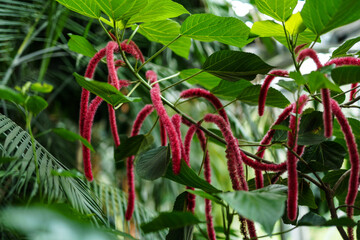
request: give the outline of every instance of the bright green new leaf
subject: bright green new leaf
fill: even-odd
[[[271,234],[274,226],[276,222],[280,219],[284,212],[285,208],[285,201],[287,198],[286,193],[287,187],[282,185],[272,185],[258,190],[250,191],[240,191],[225,193],[218,194],[220,198],[224,200],[232,208],[241,215],[246,218],[260,223],[268,234]]]
[[[342,85],[359,82],[360,76],[360,66],[342,66],[336,68],[331,71],[331,76],[333,80],[336,84],[340,86]]]
[[[210,14],[194,14],[187,18],[184,22],[181,27],[180,33],[185,36],[198,40],[207,42],[216,41],[227,44],[239,47],[242,47],[249,43],[252,40],[248,40],[249,32],[249,28],[241,20],[231,17],[221,17]]]
[[[97,51],[96,50],[93,46],[87,39],[82,36],[77,35],[69,34],[70,38],[68,45],[69,49],[77,53],[81,54],[85,56],[92,57],[96,54]]]
[[[285,27],[289,34],[293,36],[302,32],[305,31],[306,27],[303,22],[300,12],[297,13],[292,15],[291,16],[285,23]]]
[[[285,36],[284,30],[282,26],[279,24],[269,20],[265,21],[258,21],[254,23],[250,31],[251,35],[251,36],[268,37],[273,37],[277,36],[281,37]]]
[[[230,101],[239,96],[243,89],[254,85],[252,83],[246,80],[240,79],[239,81],[233,82],[222,80],[215,88],[211,89],[212,93],[219,97]]]
[[[360,15],[360,0],[329,0],[325,1],[315,0],[307,0],[301,12],[301,15],[306,26],[317,35],[321,35],[331,30],[358,20]]]
[[[281,21],[286,21],[290,16],[292,13],[294,9],[297,4],[297,0],[255,0],[255,3],[257,7],[260,12],[272,17],[276,20]]]
[[[43,93],[49,93],[53,90],[53,86],[49,84],[45,83],[32,83],[30,89],[33,91]]]
[[[172,20],[163,20],[159,21],[141,24],[139,28],[138,32],[144,36],[150,41],[158,42],[164,45],[168,44],[178,37],[180,33],[180,25],[176,22]],[[182,36],[170,45],[168,47],[172,50],[178,55],[185,58],[188,58],[191,45],[191,41],[189,38]]]
[[[305,44],[306,43],[310,43],[314,41],[315,41],[316,37],[316,33],[315,35],[311,30],[307,29],[306,30],[300,33],[297,37],[297,45]],[[274,38],[286,47],[288,48],[287,40],[286,40],[285,36],[275,36]],[[320,38],[317,38],[316,42],[321,42]]]
[[[132,16],[129,20],[128,24],[136,23],[141,22],[152,22],[156,21],[165,20],[169,18],[172,18],[177,17],[183,14],[188,14],[189,12],[181,5],[173,1],[169,0],[148,0],[148,2],[147,6],[143,8],[140,12]]]
[[[140,156],[136,161],[135,169],[138,175],[142,178],[148,180],[153,180],[157,179],[161,177],[165,174],[168,165],[170,161],[169,151],[168,147],[162,146],[160,146],[160,147],[152,149],[148,151],[141,154]]]
[[[284,108],[290,104],[289,100],[279,91],[273,88],[269,88],[265,104],[267,106],[282,108]],[[244,89],[237,97],[237,99],[245,103],[252,105],[257,105],[258,103],[259,96],[261,87],[261,85],[254,85]]]
[[[107,83],[103,82],[101,82],[86,78],[76,73],[72,74],[74,75],[78,84],[92,93],[100,97],[105,101],[113,106],[117,106],[121,103],[133,102],[137,102],[141,101],[141,98],[137,98],[129,97],[125,96],[113,86]]]
[[[354,45],[360,41],[360,37],[358,37],[356,38],[350,39],[346,41],[339,47],[333,52],[331,58],[342,57],[340,56],[345,56],[347,53]]]
[[[82,142],[81,143],[93,152],[95,152],[94,148],[92,146],[86,139],[79,135],[75,133],[64,128],[55,128],[51,130],[53,131],[53,132],[64,139],[71,142],[74,142],[78,140]]]
[[[227,50],[223,50],[214,53],[208,57],[203,66],[203,70],[225,80],[232,81],[237,81],[242,78],[248,80],[253,80],[257,74],[265,74],[273,68],[273,67],[267,64],[260,58],[256,55],[251,53],[236,51]]]
[[[59,3],[63,5],[69,9],[78,13],[85,16],[98,19],[100,16],[100,9],[96,1],[97,0],[57,0]]]
[[[28,111],[32,112],[35,116],[37,115],[42,111],[47,108],[48,104],[46,101],[46,100],[39,96],[30,96],[27,100],[25,104]]]
[[[20,104],[24,102],[25,100],[25,98],[21,93],[14,90],[13,89],[3,85],[0,85],[0,99],[1,99],[13,102],[17,104]]]
[[[206,72],[202,72],[186,81],[191,84],[198,84],[209,90],[217,86],[222,80],[219,78],[213,75]],[[180,73],[180,77],[184,79],[185,79],[203,70],[199,69],[197,69],[193,68],[195,69],[186,69],[181,71]]]
[[[99,7],[107,16],[113,20],[117,21],[117,20],[130,18],[133,15],[137,13],[143,8],[147,5],[147,0],[93,0],[96,1]]]
[[[324,74],[318,71],[314,71],[307,75],[305,75],[305,77],[307,80],[307,82],[311,90],[311,92],[314,92],[323,88],[327,88],[334,91],[341,92],[341,90],[337,85],[332,82],[326,77],[325,78]]]

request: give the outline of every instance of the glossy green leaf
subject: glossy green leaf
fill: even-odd
[[[93,18],[99,18],[100,16],[100,9],[96,1],[97,0],[57,0],[59,3],[63,5],[69,9],[78,13],[85,16]]]
[[[249,28],[241,20],[231,17],[221,17],[210,14],[195,14],[188,17],[184,22],[181,27],[180,33],[185,36],[192,38],[196,40],[208,42],[214,41],[218,41],[222,43],[239,47],[242,47],[249,43],[252,40],[248,40]]]
[[[339,143],[329,141],[325,141],[317,145],[312,145],[306,147],[302,157],[308,164],[311,169],[315,171],[323,171],[340,169],[343,163],[344,158],[347,152]],[[298,164],[298,170],[304,173],[310,173],[311,171],[304,163],[300,162]]]
[[[140,227],[144,233],[156,232],[157,231],[168,228],[174,228],[172,229],[180,228],[186,226],[197,224],[201,223],[201,222],[196,216],[189,212],[161,212],[158,216],[149,222],[141,225]]]
[[[337,219],[332,219],[325,222],[326,223],[322,225],[324,226],[337,226],[348,227],[352,227],[356,226],[356,223],[351,219],[347,217],[341,217]]]
[[[121,144],[115,149],[114,154],[115,161],[120,161],[127,157],[134,156],[138,154],[138,153],[147,149],[154,141],[153,137],[150,135],[144,135],[140,134],[129,138],[121,139]]]
[[[251,53],[236,51],[227,50],[223,50],[214,53],[208,57],[203,66],[203,70],[225,80],[232,81],[237,81],[242,78],[248,80],[253,80],[257,74],[265,74],[270,71],[273,67],[269,65],[256,55]]]
[[[285,23],[285,27],[288,33],[293,36],[302,32],[305,31],[306,27],[303,22],[300,12],[297,13],[292,15],[291,16]]]
[[[305,112],[301,117],[300,126],[298,136],[298,144],[301,145],[312,145],[321,143],[327,140],[326,139],[324,135],[323,117],[323,113],[318,111],[313,111],[313,112],[305,114]]]
[[[206,181],[198,176],[192,169],[188,167],[186,163],[182,159],[181,164],[181,170],[179,174],[175,175],[173,172],[172,168],[172,164],[169,164],[166,173],[163,177],[178,183],[191,187],[201,189],[206,192],[211,193],[216,193],[221,192],[221,191],[217,189]]]
[[[97,51],[96,50],[93,46],[87,39],[82,36],[77,35],[69,34],[70,38],[68,45],[69,49],[77,53],[81,54],[85,56],[92,57],[96,54]]]
[[[325,183],[328,183],[331,188],[333,188],[340,178],[346,171],[347,170],[341,169],[340,170],[336,170],[327,172],[323,178],[322,177],[322,181]],[[349,174],[348,176],[344,178],[344,179],[338,186],[334,194],[336,196],[338,196],[344,193],[345,192],[347,192],[349,178]]]
[[[290,104],[289,100],[279,91],[273,88],[269,88],[266,100],[265,105],[273,107],[285,108],[286,106]],[[261,85],[254,85],[244,89],[239,95],[237,99],[245,103],[252,105],[257,105],[258,103],[259,95],[260,93]]]
[[[358,20],[360,15],[360,1],[356,0],[329,0],[325,1],[313,0],[307,0],[301,12],[301,15],[306,26],[317,35],[321,35],[331,30]]]
[[[254,37],[256,36],[261,37],[273,37],[278,36],[280,37],[285,36],[284,30],[282,26],[279,24],[269,20],[265,20],[267,21],[258,21],[254,23],[250,31],[251,36]]]
[[[113,86],[107,83],[103,82],[101,82],[86,78],[76,73],[72,74],[74,75],[78,84],[92,93],[102,98],[103,100],[112,105],[115,106],[119,105],[121,103],[133,102],[137,102],[141,101],[141,98],[137,98],[124,96],[124,95]]]
[[[260,12],[272,17],[276,20],[281,21],[287,21],[285,20],[289,18],[292,13],[294,9],[297,4],[297,0],[255,0],[255,3],[257,7]]]
[[[310,208],[316,209],[317,207],[314,195],[310,187],[310,184],[304,180],[303,180],[299,182],[298,191],[299,191],[298,198],[298,204],[303,206],[307,206]]]
[[[169,164],[170,160],[169,151],[168,147],[162,146],[159,147],[154,149],[152,149],[141,154],[139,158],[136,161],[136,163],[135,168],[138,175],[142,178],[148,180],[154,180],[163,176],[165,173]]]
[[[56,128],[52,129],[52,133],[53,132],[64,139],[71,142],[74,142],[78,140],[85,146],[93,152],[95,152],[94,148],[92,146],[86,139],[79,135],[64,128]]]
[[[113,20],[117,20],[129,18],[133,15],[137,13],[143,8],[147,5],[147,0],[97,0],[93,0],[96,1],[98,5],[102,12],[104,12],[109,18]]]
[[[299,86],[295,81],[283,80],[279,80],[277,83],[278,86],[280,86],[290,92],[294,93],[298,90]]]
[[[190,193],[201,197],[205,199],[211,200],[211,201],[221,205],[224,205],[221,200],[220,198],[219,200],[219,198],[212,195],[206,192],[200,190],[196,190],[186,189],[186,191]]]
[[[357,43],[360,42],[360,37],[355,38],[351,39],[350,39],[346,41],[333,52],[331,58],[342,57],[342,56],[346,56],[347,52]]]
[[[306,214],[299,220],[297,225],[300,226],[321,226],[325,224],[326,223],[326,219],[323,217],[317,214],[312,212],[309,212]]]
[[[47,108],[48,104],[46,101],[46,100],[39,96],[30,96],[27,100],[25,104],[28,111],[32,112],[35,116],[37,115],[42,111]]]
[[[172,18],[177,17],[183,14],[188,14],[189,12],[181,5],[173,1],[169,0],[148,0],[148,4],[138,13],[132,16],[129,20],[129,24],[140,22],[152,22],[156,21],[165,20],[169,18]]]
[[[266,233],[271,234],[274,226],[276,222],[280,219],[284,212],[285,208],[286,193],[287,187],[280,185],[270,185],[270,186],[257,190],[246,192],[248,191],[240,191],[225,193],[218,194],[226,203],[238,213],[246,218],[260,223],[263,227]]]
[[[222,80],[219,78],[206,72],[202,72],[186,81],[191,84],[198,84],[209,90],[217,86]],[[192,69],[186,69],[181,71],[180,73],[180,77],[183,79],[187,78],[203,70],[199,69],[194,69],[196,68]]]
[[[139,28],[138,32],[144,36],[150,41],[158,42],[164,45],[168,44],[180,35],[180,25],[176,22],[172,20],[163,20],[159,21],[141,24]],[[183,36],[178,39],[168,47],[178,55],[185,58],[188,58],[191,45],[191,39]]]
[[[232,100],[238,96],[242,91],[244,89],[248,87],[252,86],[252,83],[246,80],[240,79],[239,81],[233,82],[222,80],[221,81],[217,86],[212,89],[211,90],[212,93],[221,98],[229,100]]]
[[[32,83],[30,89],[33,91],[43,93],[49,93],[53,90],[53,86],[49,84],[45,83]]]
[[[13,89],[3,85],[0,85],[0,99],[1,99],[13,102],[17,104],[22,104],[25,100],[25,98],[21,93],[14,90]]]
[[[339,86],[348,84],[352,83],[356,83],[359,82],[360,76],[360,66],[342,66],[336,68],[331,71],[331,76],[334,82]]]
[[[314,71],[307,75],[305,75],[305,79],[306,79],[309,86],[311,90],[311,92],[314,92],[323,88],[327,88],[334,91],[341,92],[341,90],[337,85],[332,82],[322,73],[318,71]]]

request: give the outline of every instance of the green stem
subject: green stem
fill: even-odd
[[[126,96],[128,97],[132,96],[131,95],[141,83],[139,81],[130,91]],[[122,106],[124,104],[122,103],[121,103],[114,108],[116,110]]]
[[[129,38],[127,42],[127,44],[129,44],[133,37],[134,37],[140,26],[141,25],[137,25],[136,29],[135,29]]]
[[[299,227],[297,226],[296,226],[292,228],[287,230],[275,233],[273,233],[270,235],[257,236],[256,238],[252,238],[249,240],[254,240],[256,239],[268,237],[276,235],[280,235],[291,231]]]
[[[101,26],[111,40],[113,40],[111,36],[105,27],[100,19],[98,20]]]
[[[179,34],[179,35],[167,44],[164,46],[152,56],[141,65],[137,70],[138,73],[140,70],[141,69],[149,62],[156,57],[162,52],[169,46],[181,37],[182,35]]]
[[[203,152],[203,154],[204,152],[202,161],[198,174],[199,177],[200,175],[202,170],[205,162],[207,150],[208,144],[208,136],[206,139],[205,148]]]
[[[163,92],[177,85],[181,84],[181,83],[186,81],[202,73],[204,70],[202,70],[190,76],[175,83],[161,90],[161,92]]]
[[[152,86],[158,83],[171,79],[179,76],[180,74],[180,72],[177,73],[164,78],[158,80],[150,85],[151,86]]]

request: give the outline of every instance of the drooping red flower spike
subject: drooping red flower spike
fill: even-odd
[[[127,171],[128,193],[128,203],[125,215],[125,218],[127,221],[130,220],[134,211],[135,203],[135,193],[134,172],[134,162],[135,156],[132,156],[127,158]],[[153,106],[149,104],[150,105],[145,105],[145,106],[138,114],[133,124],[131,135],[131,136],[135,136],[139,134],[141,127],[147,116],[151,114],[154,110]]]
[[[319,69],[323,66],[320,61],[317,55],[316,51],[310,48],[309,48],[302,50],[299,54],[297,58],[297,62],[303,61],[306,57],[308,57],[312,58],[315,63],[317,67],[317,69]]]
[[[335,58],[325,63],[325,66],[328,66],[334,64],[338,67],[340,66],[349,65],[360,65],[360,60],[359,58],[351,57],[341,57],[339,58]]]
[[[128,39],[125,39],[121,44],[121,49],[127,53],[132,55],[135,59],[139,60],[143,63],[145,62],[144,57],[141,51],[137,45],[131,40],[127,45]]]
[[[180,95],[181,98],[201,97],[202,97],[206,99],[210,102],[212,103],[212,105],[217,109],[215,110],[219,110],[219,115],[223,117],[224,120],[228,123],[229,123],[228,117],[224,108],[223,107],[223,106],[219,99],[214,95],[208,91],[204,89],[198,88],[194,88],[192,89],[184,90]]]
[[[357,146],[354,135],[348,121],[345,116],[342,112],[338,104],[335,100],[332,100],[331,103],[332,110],[334,114],[338,121],[345,138],[348,150],[349,150],[349,158],[351,165],[351,170],[348,188],[347,196],[345,202],[349,206],[354,205],[356,197],[358,192],[359,182],[359,154],[357,148]],[[348,218],[352,218],[353,214],[353,208],[348,206],[347,211]],[[353,229],[349,227],[349,238],[353,240]]]
[[[355,83],[351,84],[351,89],[352,89],[354,90],[351,91],[350,94],[350,101],[351,101],[356,97],[357,89],[354,89],[353,88],[356,88],[358,85],[358,83]]]
[[[258,106],[258,110],[259,116],[262,116],[264,112],[265,105],[267,93],[271,83],[275,77],[275,76],[272,75],[280,76],[287,76],[288,74],[288,72],[284,70],[274,70],[268,73],[271,74],[271,75],[266,76],[263,84],[262,84],[259,96]]]
[[[170,145],[172,153],[173,171],[175,174],[179,174],[181,166],[181,143],[180,143],[178,138],[177,133],[164,107],[161,99],[160,88],[156,87],[154,87],[150,90],[150,94],[153,105],[157,112],[160,120],[163,123],[170,141]]]
[[[294,50],[295,54],[299,54],[297,53],[309,43],[305,43],[297,46],[296,46]]]
[[[288,149],[287,156],[288,182],[288,201],[287,199],[288,218],[291,220],[295,220],[297,216],[298,187],[297,176],[297,169],[296,171],[297,160],[296,156]],[[296,105],[294,107],[293,112],[297,116],[291,115],[290,120],[289,127],[291,130],[288,134],[288,145],[293,151],[297,151],[297,134],[299,130],[300,116],[299,116],[302,112],[303,109],[306,104],[307,100],[307,95],[302,95],[298,100]]]

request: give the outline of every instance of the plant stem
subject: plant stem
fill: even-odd
[[[190,76],[175,83],[161,90],[161,92],[163,92],[179,84],[181,84],[181,83],[186,81],[202,73],[204,71],[202,70]]]
[[[139,72],[140,70],[141,69],[149,62],[156,57],[162,52],[170,45],[180,38],[182,35],[179,34],[179,35],[167,44],[164,46],[152,56],[147,60],[138,68],[136,72]]]
[[[139,81],[130,91],[126,96],[128,97],[131,96],[131,95],[141,83]],[[116,110],[122,106],[123,104],[124,103],[120,103],[119,105],[114,108]]]
[[[176,77],[180,75],[180,72],[177,73],[172,75],[158,80],[157,81],[152,83],[152,84],[149,85],[152,86],[158,83],[171,79]]]
[[[344,173],[338,180],[334,185],[332,191],[335,193],[337,189],[345,178],[351,173],[351,169],[350,169]]]
[[[250,240],[254,240],[256,239],[263,238],[276,235],[280,235],[291,231],[299,227],[300,226],[296,226],[292,228],[287,230],[275,233],[270,234],[272,235],[267,235],[259,236],[255,238],[250,238]]]
[[[141,25],[137,25],[136,29],[135,29],[129,38],[127,42],[127,44],[129,44],[133,37],[134,37],[140,26]]]

